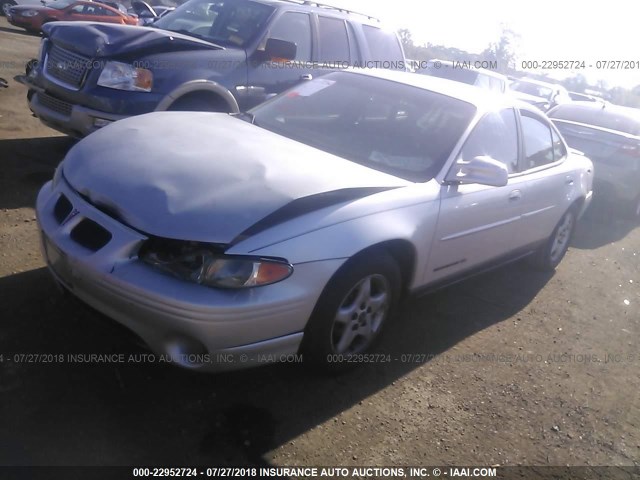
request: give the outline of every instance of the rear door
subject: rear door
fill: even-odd
[[[531,243],[543,240],[549,237],[557,223],[569,206],[573,196],[572,192],[579,184],[578,174],[566,165],[567,150],[560,137],[547,119],[541,115],[530,111],[521,110],[520,121],[523,149],[520,169],[527,181],[528,194],[523,203],[523,212],[522,233]]]
[[[521,230],[522,202],[526,195],[526,180],[519,172],[519,153],[517,121],[515,111],[510,108],[485,115],[476,126],[465,143],[458,157],[467,161],[479,156],[488,156],[505,164],[510,172],[507,186],[498,187],[475,184],[443,185],[441,193],[441,209],[427,272],[428,282],[444,279],[483,265],[497,258],[510,254],[523,245],[524,239]]]

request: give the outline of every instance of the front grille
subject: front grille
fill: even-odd
[[[75,242],[93,251],[97,251],[106,245],[112,239],[112,234],[97,223],[89,219],[85,218],[72,230],[70,236]]]
[[[56,98],[48,94],[44,93],[40,93],[38,96],[38,100],[41,105],[51,110],[66,116],[70,116],[72,111],[72,104]]]
[[[90,59],[86,57],[69,51],[53,44],[47,55],[45,67],[45,73],[49,76],[73,88],[79,88],[81,85],[87,70],[90,64]]]
[[[61,195],[54,207],[54,216],[60,225],[68,216],[72,210],[72,205],[65,195]]]

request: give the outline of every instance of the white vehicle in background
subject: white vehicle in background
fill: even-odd
[[[505,93],[507,90],[508,78],[503,75],[494,71],[481,68],[470,68],[463,62],[457,62],[442,60],[430,60],[424,68],[417,69],[415,73],[447,79],[475,86],[487,90],[499,93]]]
[[[393,329],[393,309],[405,294],[432,290],[505,263],[529,256],[537,268],[555,269],[567,251],[575,222],[590,203],[593,167],[589,159],[570,150],[549,120],[536,109],[505,95],[492,95],[460,83],[403,72],[366,70],[336,72],[305,82],[242,114],[194,112],[158,112],[118,121],[88,136],[73,147],[38,196],[36,209],[46,261],[56,280],[76,296],[134,331],[157,353],[170,356],[180,366],[197,369],[241,368],[260,364],[260,358],[281,358],[301,352],[305,361],[331,370],[347,366],[352,358],[370,350],[385,326]],[[216,362],[232,355],[234,362]]]
[[[508,85],[515,97],[536,107],[545,112],[558,105],[572,102],[572,100],[566,88],[561,85],[524,78],[515,80]]]

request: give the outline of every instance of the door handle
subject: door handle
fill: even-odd
[[[302,80],[312,80],[313,78],[314,77],[310,74],[304,74],[299,77],[301,81]]]
[[[574,181],[572,177],[568,176],[565,179],[565,184],[568,185],[573,185],[574,183]]]
[[[522,196],[522,192],[519,190],[515,190],[511,192],[510,191],[509,197],[508,197],[510,201],[515,201],[520,200]]]

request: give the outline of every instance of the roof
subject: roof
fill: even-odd
[[[553,88],[559,87],[564,88],[561,84],[557,83],[547,82],[537,80],[524,77],[523,78],[519,78],[514,80],[514,82],[524,82],[546,87]]]
[[[276,7],[291,6],[298,6],[301,11],[311,11],[318,13],[327,14],[327,13],[341,16],[358,17],[357,21],[361,23],[372,23],[376,24],[380,22],[378,18],[363,12],[358,12],[344,8],[315,1],[305,0],[254,0],[256,1]]]
[[[512,96],[477,88],[477,87],[459,82],[452,82],[451,80],[413,73],[394,70],[372,69],[347,69],[348,72],[362,75],[366,75],[399,83],[427,90],[472,104],[479,110],[491,110],[498,108],[514,107],[540,114],[539,110],[523,101],[517,99]]]
[[[441,64],[454,65],[455,62],[456,68],[468,70],[480,73],[484,75],[490,76],[498,79],[505,82],[508,80],[506,76],[495,71],[482,68],[473,68],[475,67],[468,68],[463,65],[465,62],[456,62],[448,60],[443,60],[431,59],[428,63],[439,61]]]

